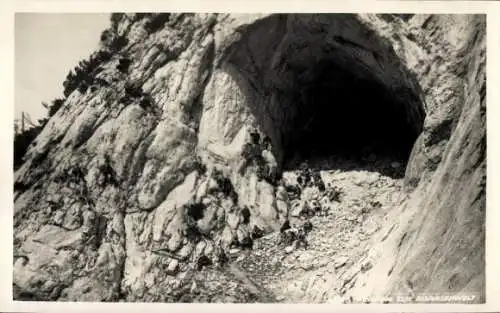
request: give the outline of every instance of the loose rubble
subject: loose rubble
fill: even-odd
[[[317,164],[313,161],[299,170],[285,172],[283,176],[284,186],[292,202],[301,203],[302,212],[296,216],[291,212],[288,220],[284,222],[279,233],[270,234],[256,241],[256,247],[252,253],[237,262],[251,277],[255,277],[263,287],[283,302],[328,302],[337,297],[341,297],[357,273],[348,274],[349,265],[361,259],[370,247],[369,243],[376,235],[386,216],[399,204],[404,195],[402,188],[402,180],[381,174],[368,163],[333,158],[329,160],[318,160],[317,162],[330,164],[331,170],[313,170]],[[364,272],[369,271],[372,266],[367,262],[360,270]],[[343,170],[344,167],[357,168],[353,170]],[[308,285],[296,285],[300,282],[305,284],[306,280]],[[324,191],[319,190],[324,183]],[[321,199],[318,205],[314,200]]]

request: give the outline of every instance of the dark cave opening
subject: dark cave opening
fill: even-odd
[[[290,131],[284,139],[284,167],[289,167],[291,160],[297,161],[323,157],[336,156],[354,160],[364,160],[371,154],[397,161],[405,165],[409,157],[413,145],[419,134],[408,120],[404,105],[397,99],[391,91],[377,81],[366,76],[359,76],[354,70],[343,68],[333,62],[321,62],[318,66],[319,70],[312,81],[302,85],[296,96],[300,104],[298,108]]]
[[[288,15],[272,15],[257,21],[240,30],[241,37],[228,48],[227,65],[224,69],[234,77],[241,89],[247,105],[255,118],[256,127],[271,138],[280,171],[292,170],[302,163],[329,163],[331,169],[343,167],[342,163],[346,161],[348,166],[383,172],[388,167],[398,168],[398,176],[403,175],[415,142],[422,131],[425,112],[423,103],[424,97],[415,74],[409,70],[390,42],[371,29],[356,14],[292,14]],[[388,174],[393,172],[390,168]]]

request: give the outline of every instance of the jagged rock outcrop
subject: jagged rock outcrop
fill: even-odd
[[[15,298],[22,299],[89,301],[236,301],[275,301],[233,272],[211,267],[207,279],[198,271],[203,265],[216,264],[234,246],[247,250],[257,236],[279,230],[290,214],[286,198],[273,181],[261,179],[255,166],[242,167],[242,152],[252,130],[271,138],[273,154],[280,172],[315,154],[356,156],[367,152],[392,156],[406,165],[405,186],[408,199],[380,231],[381,240],[371,248],[372,268],[360,272],[358,263],[346,274],[356,278],[344,292],[346,296],[377,296],[406,289],[409,280],[413,291],[479,292],[484,301],[485,135],[485,17],[476,15],[448,16],[415,15],[406,22],[395,16],[340,14],[170,14],[162,27],[152,33],[147,19],[133,14],[123,14],[114,33],[129,41],[93,74],[101,81],[85,92],[73,91],[27,151],[24,165],[15,172],[15,182],[25,187],[15,191],[14,274]],[[213,296],[194,297],[204,290]]]

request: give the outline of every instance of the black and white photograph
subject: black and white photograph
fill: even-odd
[[[486,304],[486,93],[487,13],[469,13],[265,13],[130,11],[96,12],[15,12],[15,78],[13,130],[13,239],[12,301],[61,302],[353,304]]]

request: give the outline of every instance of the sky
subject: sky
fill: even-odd
[[[50,103],[54,98],[63,98],[63,89],[62,84],[68,72],[76,66],[80,60],[88,58],[92,52],[97,50],[101,32],[109,26],[109,14],[85,13],[16,13],[15,18],[15,118],[19,118],[23,111],[29,114],[34,122],[38,119],[47,116],[47,110],[42,106],[42,102]]]

